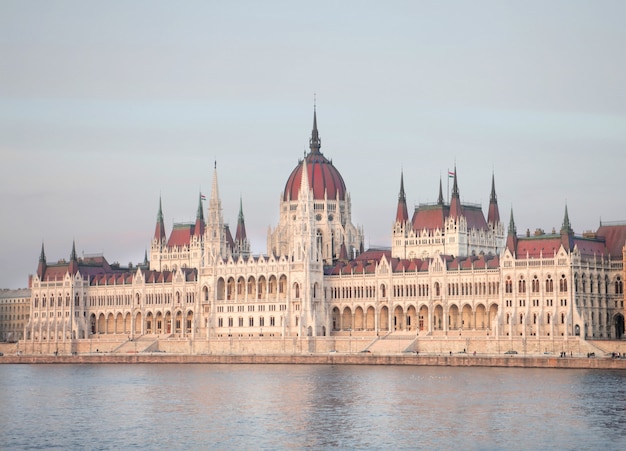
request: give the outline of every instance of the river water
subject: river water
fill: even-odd
[[[133,365],[96,364],[90,365],[0,365],[0,449],[319,449],[338,448],[347,449],[623,449],[626,445],[626,372],[612,371],[488,368],[298,365]]]

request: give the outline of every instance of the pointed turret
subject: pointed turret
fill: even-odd
[[[567,204],[566,203],[563,222],[560,233],[561,233],[561,243],[566,250],[569,251],[573,249],[573,237],[574,233],[570,223]]]
[[[443,206],[444,204],[444,200],[442,186],[442,181],[440,176],[439,193],[437,203],[438,205]]]
[[[42,241],[42,243],[41,250],[37,272],[37,274],[40,280],[43,279],[47,266],[45,253],[44,250],[44,245]]]
[[[157,221],[153,240],[160,243],[164,243],[166,239],[166,235],[165,230],[162,209],[162,202],[160,196],[159,201],[159,207],[157,217]]]
[[[403,172],[401,172],[401,177],[400,192],[399,192],[397,209],[396,218],[396,223],[405,224],[408,220],[408,213],[406,201],[406,197],[404,187],[403,176]]]
[[[564,218],[561,230],[561,233],[573,233],[573,231],[571,227],[571,224],[569,219],[568,210],[567,203],[565,206]]]
[[[462,210],[457,180],[457,175],[456,164],[454,168],[453,181],[453,187],[450,205],[450,216],[456,219],[462,216]]]
[[[69,264],[68,271],[70,274],[75,275],[78,271],[78,264],[76,252],[75,247],[75,243],[73,240],[72,247],[72,248],[70,256],[70,260]]]
[[[144,267],[148,267],[149,266],[149,262],[148,257],[147,250],[146,248],[144,256],[143,265]]]
[[[201,192],[199,195],[199,200],[198,205],[195,225],[194,230],[194,236],[202,237],[204,235],[205,223],[204,221],[203,206],[202,204],[203,196]]]
[[[511,208],[509,225],[507,238],[506,245],[507,249],[510,251],[513,256],[516,252],[517,242],[517,232],[513,214],[513,209]]]
[[[316,115],[316,108],[314,105],[314,110],[313,127],[311,136],[310,141],[310,149],[311,153],[320,153],[321,144],[321,140],[318,133]]]
[[[495,230],[496,224],[500,222],[499,210],[498,208],[496,192],[495,187],[495,177],[492,173],[492,181],[490,199],[488,214],[488,219],[487,221]]]
[[[225,226],[222,213],[221,201],[219,195],[217,166],[215,161],[211,194],[209,202],[205,236],[205,248],[208,254],[213,258],[226,258],[228,251],[228,246]]]
[[[235,244],[237,252],[241,255],[245,256],[249,255],[249,244],[246,233],[244,217],[242,203],[242,199],[240,196],[240,207],[238,216],[238,220],[235,238]]]

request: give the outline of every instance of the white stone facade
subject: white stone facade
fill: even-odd
[[[388,333],[438,337],[547,337],[620,338],[624,332],[624,253],[615,258],[606,250],[616,238],[573,236],[567,215],[561,235],[517,237],[512,217],[508,237],[500,220],[492,180],[492,199],[487,220],[479,207],[460,203],[455,175],[456,198],[450,206],[441,200],[436,207],[446,214],[439,227],[419,227],[402,212],[391,230],[392,250],[363,250],[363,229],[352,224],[350,196],[338,182],[332,198],[310,180],[307,158],[300,162],[298,185],[280,196],[280,223],[268,232],[267,255],[250,256],[242,212],[234,240],[224,223],[216,167],[213,175],[212,190],[206,211],[200,198],[196,223],[175,226],[167,240],[160,206],[148,260],[133,268],[110,265],[100,256],[77,258],[73,248],[70,260],[48,265],[42,248],[38,271],[31,279],[30,313],[23,332],[26,343],[48,343],[48,350],[93,337],[120,336],[133,341],[145,336],[174,337],[199,342],[228,338],[275,337],[381,336]],[[552,249],[552,254],[530,255],[540,242]],[[320,152],[315,121],[311,153]],[[615,225],[621,231],[626,225]]]

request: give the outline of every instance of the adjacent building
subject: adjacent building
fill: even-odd
[[[0,341],[5,342],[16,342],[24,338],[24,333],[25,327],[29,320],[31,305],[31,289],[21,289],[13,290],[5,289],[0,291]]]

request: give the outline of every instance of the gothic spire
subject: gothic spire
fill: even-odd
[[[75,241],[73,240],[72,246],[72,250],[70,256],[70,261],[69,263],[68,272],[73,275],[77,273],[78,269],[78,264],[75,247]]]
[[[40,255],[39,262],[43,262],[45,265],[46,261],[46,258],[44,248],[44,244],[42,241],[41,251]]]
[[[162,210],[162,206],[161,195],[159,198],[159,207],[157,217],[157,221],[155,229],[154,237],[153,239],[157,241],[161,242],[165,241],[165,230]]]
[[[571,226],[569,218],[567,205],[566,203],[563,222],[561,230],[561,242],[563,246],[567,251],[570,251],[574,248],[573,239],[574,232]]]
[[[437,202],[438,205],[443,206],[444,204],[444,200],[442,188],[442,181],[440,176],[439,193],[439,194]]]
[[[242,203],[242,199],[240,196],[240,206],[239,210],[237,227],[236,232],[235,241],[238,243],[243,243],[247,238],[243,210]]]
[[[495,188],[495,177],[492,172],[492,183],[491,188],[490,201],[488,213],[488,224],[495,228],[495,226],[500,220],[499,211],[497,202],[497,198]]]
[[[37,270],[37,275],[41,281],[42,281],[47,267],[45,254],[44,249],[44,245],[42,241],[41,253],[40,254],[39,262]]]
[[[454,218],[459,218],[462,214],[462,208],[460,200],[458,185],[457,180],[457,174],[456,165],[454,166],[453,181],[453,188],[450,205],[450,216]]]
[[[198,236],[202,236],[204,233],[204,228],[205,224],[204,221],[203,206],[202,204],[203,196],[201,192],[199,194],[199,199],[194,230],[194,235]]]
[[[314,106],[314,110],[313,127],[311,136],[310,141],[310,147],[311,153],[319,153],[321,146],[321,138],[320,140],[317,127],[316,110],[316,106]]]
[[[517,232],[514,220],[513,209],[511,208],[509,225],[508,232],[509,235],[513,235],[516,236]]]
[[[458,197],[459,196],[459,192],[457,180],[457,172],[456,165],[454,166],[453,179],[453,184],[452,197],[456,196]]]
[[[566,203],[565,208],[565,210],[563,222],[561,230],[561,232],[571,233],[573,232],[571,226],[568,213],[568,208]]]
[[[516,254],[517,243],[518,239],[517,236],[517,232],[514,220],[513,211],[511,207],[510,219],[509,224],[508,235],[506,241],[506,248],[510,251],[511,255],[515,256]]]
[[[71,253],[70,257],[70,261],[77,261],[77,257],[75,247],[75,241],[73,240]]]
[[[396,217],[396,223],[400,223],[404,224],[408,219],[408,213],[406,201],[406,197],[404,187],[403,176],[403,172],[401,172],[401,179],[400,190],[398,198],[397,212]]]

